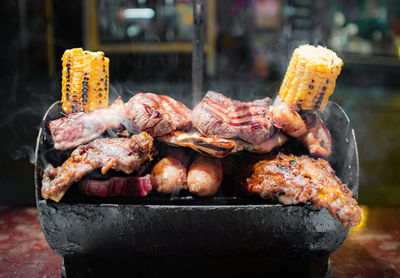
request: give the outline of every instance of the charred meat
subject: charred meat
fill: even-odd
[[[200,196],[209,196],[215,194],[218,190],[223,180],[223,171],[222,160],[199,154],[194,160],[190,166],[188,172],[187,179],[187,183],[189,191],[193,194]]]
[[[260,161],[252,166],[253,173],[246,181],[244,186],[246,192],[260,194],[262,198],[273,197],[277,197],[280,202],[286,205],[302,203],[309,201],[317,208],[327,208],[331,215],[338,220],[345,226],[353,227],[358,225],[361,220],[361,210],[348,187],[341,182],[327,161],[320,158],[315,159],[305,155],[299,156],[287,155],[280,153],[278,155],[269,159]]]
[[[282,130],[286,134],[292,137],[300,140],[309,151],[312,156],[327,157],[331,154],[331,145],[332,145],[330,133],[317,112],[313,111],[299,111],[292,105],[287,104],[281,100],[279,96],[277,96],[272,107],[273,121],[274,126]]]
[[[231,139],[220,138],[213,136],[208,137],[203,135],[197,131],[192,131],[186,132],[174,131],[176,132],[157,138],[168,144],[176,146],[188,147],[196,151],[220,158],[224,157],[232,153],[243,149],[239,146],[235,140]]]
[[[192,119],[193,125],[203,134],[207,136],[215,136],[223,138],[239,138],[247,142],[257,144],[265,141],[271,136],[273,129],[272,120],[272,116],[268,109],[271,101],[268,97],[264,99],[256,100],[248,103],[236,100],[232,100],[219,93],[209,91],[200,103],[193,109]]]
[[[308,132],[301,138],[302,143],[307,147],[309,151],[312,156],[327,157],[331,154],[332,143],[331,140],[331,136],[329,131],[320,117],[316,112],[312,113],[307,112],[303,112],[302,117],[304,120],[307,127]]]
[[[54,142],[54,148],[60,150],[70,149],[89,142],[94,139],[100,136],[108,129],[115,129],[128,122],[127,115],[127,109],[125,104],[119,97],[110,107],[99,109],[89,113],[82,112],[71,114],[66,117],[50,121],[48,126]]]
[[[129,117],[132,121],[133,129],[139,131],[145,131],[154,136],[162,136],[170,133],[176,130],[185,130],[191,127],[191,110],[181,103],[167,96],[150,93],[138,93],[130,99],[127,104],[129,112]]]
[[[54,143],[54,148],[60,150],[70,149],[89,142],[94,139],[100,136],[107,130],[116,129],[121,127],[133,132],[140,132],[145,131],[154,136],[162,136],[176,130],[184,130],[191,127],[191,110],[181,103],[167,96],[153,94],[151,93],[139,93],[132,97],[126,105],[119,97],[110,107],[96,110],[88,113],[82,112],[71,114],[67,116],[50,122],[49,127]]]
[[[242,149],[251,152],[262,154],[268,153],[273,150],[273,149],[281,146],[287,142],[288,139],[289,138],[282,133],[278,131],[276,131],[272,137],[263,142],[256,144],[251,144],[244,141],[238,141],[238,143],[240,147],[237,149]]]
[[[158,138],[158,139],[171,145],[177,146],[188,147],[201,153],[210,155],[214,157],[221,158],[225,157],[233,153],[245,150],[257,153],[267,153],[275,148],[283,145],[289,138],[280,132],[277,132],[270,138],[265,141],[258,144],[253,144],[240,140],[221,138],[214,136],[210,136],[208,137],[203,135],[197,131],[181,132],[177,131],[170,134]]]
[[[110,169],[123,172],[129,174],[141,167],[143,163],[152,158],[154,152],[153,143],[153,138],[145,132],[143,132],[130,138],[106,138],[98,139],[87,145],[80,146],[73,151],[71,155],[60,167],[56,168],[50,165],[45,169],[42,184],[42,197],[46,199],[51,199],[57,202],[61,199],[72,183],[80,181],[84,175],[100,167],[103,175]]]
[[[187,189],[187,167],[189,163],[189,158],[182,149],[177,149],[160,160],[155,164],[151,172],[151,179],[153,186],[156,191],[160,193],[169,194],[180,191],[182,189]]]
[[[285,133],[290,136],[296,138],[303,136],[307,133],[307,129],[306,125],[304,121],[294,107],[283,102],[278,95],[275,100],[272,108],[273,122],[274,126],[280,129]]]

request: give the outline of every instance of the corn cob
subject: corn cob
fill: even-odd
[[[333,51],[321,46],[316,47],[308,45],[303,45],[295,49],[285,76],[279,91],[279,96],[285,103],[294,105],[304,110],[324,110],[327,104],[329,97],[333,93],[337,77],[340,73],[343,62]]]
[[[109,59],[105,57],[103,52],[96,52],[84,51],[80,48],[73,48],[75,49],[66,50],[62,58],[62,64],[63,68],[62,73],[62,107],[65,113],[69,114],[81,111],[92,111],[102,107],[108,107],[108,93]]]

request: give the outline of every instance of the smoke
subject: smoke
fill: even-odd
[[[15,160],[24,159],[28,159],[29,162],[34,165],[35,163],[35,151],[33,147],[29,145],[24,145],[11,154],[12,159]]]
[[[167,95],[183,103],[188,107],[192,107],[192,99],[191,86],[190,82],[178,82],[174,83],[162,81],[144,82],[127,81],[123,82],[114,82],[113,85],[115,92],[119,93],[123,100],[126,102],[134,95],[141,92],[149,92],[163,95]],[[110,92],[112,90],[110,85]]]
[[[0,129],[3,135],[1,147],[2,151],[5,155],[2,160],[2,164],[6,165],[11,164],[13,160],[27,159],[30,163],[34,164],[35,148],[36,138],[40,128],[42,118],[48,108],[55,100],[51,93],[58,91],[55,89],[58,85],[51,81],[44,85],[32,84],[25,84],[25,86],[19,86],[16,99],[10,98],[6,98],[2,104],[2,108],[0,112]]]
[[[109,85],[109,105],[111,105],[115,100],[124,95],[124,90],[123,86],[119,83],[114,83]],[[125,103],[125,99],[121,99],[124,101]]]
[[[10,112],[8,111],[7,115],[2,115],[1,119],[2,118],[3,119],[0,123],[0,128],[4,128],[4,127],[9,125],[13,123],[18,116],[23,115],[30,112],[29,111],[32,109],[29,107],[24,107],[20,109],[15,111]],[[15,132],[15,129],[14,130]]]

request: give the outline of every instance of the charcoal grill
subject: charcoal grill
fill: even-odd
[[[262,200],[233,196],[218,196],[207,198],[194,198],[189,196],[167,197],[150,196],[138,199],[85,197],[80,194],[74,195],[73,187],[59,203],[43,199],[40,194],[44,162],[54,156],[51,144],[51,137],[46,126],[50,120],[61,117],[61,103],[57,102],[49,108],[44,117],[37,141],[36,150],[35,183],[37,208],[43,232],[48,243],[55,252],[64,258],[63,274],[69,277],[105,274],[113,276],[120,271],[132,271],[135,275],[152,276],[173,275],[194,276],[206,274],[210,271],[233,275],[280,274],[288,272],[298,277],[303,276],[325,277],[329,271],[328,256],[341,245],[349,231],[338,220],[334,220],[326,209],[316,209],[308,205],[291,205],[269,204]],[[322,116],[332,135],[334,149],[329,161],[343,182],[348,184],[357,199],[358,191],[358,156],[354,132],[344,111],[335,103],[329,102]]]
[[[62,116],[60,102],[55,102],[44,115],[36,146],[35,179],[36,200],[40,223],[47,242],[56,253],[63,257],[62,276],[67,277],[116,277],[120,276],[153,277],[260,277],[292,276],[297,277],[329,277],[329,255],[342,244],[348,232],[338,220],[334,220],[326,209],[318,210],[307,204],[287,206],[268,203],[264,200],[232,196],[215,195],[209,198],[194,198],[190,196],[165,197],[149,196],[139,199],[86,197],[74,191],[76,187],[72,186],[60,203],[43,199],[40,194],[42,177],[45,161],[60,162],[67,158],[69,152],[57,152],[52,149],[51,137],[46,126],[49,121]],[[347,115],[336,103],[329,102],[322,116],[332,135],[333,147],[330,163],[342,181],[348,185],[357,199],[358,193],[358,157],[355,136]],[[201,99],[203,71],[204,15],[204,0],[193,0],[194,26],[192,65],[193,100],[196,104]]]

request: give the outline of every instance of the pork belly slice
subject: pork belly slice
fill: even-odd
[[[79,183],[79,190],[86,195],[90,196],[107,197],[123,196],[126,197],[144,197],[152,191],[152,186],[149,173],[142,177],[137,176],[121,177],[113,177],[109,179],[103,180],[84,180]]]
[[[138,93],[130,99],[127,104],[129,112],[129,117],[132,121],[133,129],[139,131],[145,131],[154,136],[162,136],[170,133],[176,130],[186,130],[191,128],[191,115],[192,111],[183,104],[175,100],[168,96],[149,93]]]
[[[110,107],[99,109],[92,112],[82,112],[71,114],[66,117],[50,121],[48,126],[54,142],[54,148],[60,150],[70,149],[89,142],[94,139],[100,136],[108,129],[115,129],[123,125],[127,125],[129,121],[127,117],[127,108],[124,102],[119,97]]]
[[[343,226],[353,227],[358,225],[361,220],[361,210],[348,187],[335,175],[335,172],[327,161],[321,158],[317,159],[305,155],[299,156],[280,154],[265,160],[259,161],[252,166],[252,175],[245,182],[245,192],[260,194],[262,198],[277,197],[280,202],[287,205],[302,203],[310,201],[315,208],[327,208],[331,215],[342,223]]]
[[[276,132],[273,136],[265,141],[258,144],[253,144],[240,140],[221,138],[214,136],[207,137],[197,131],[193,130],[188,132],[182,132],[176,131],[161,137],[157,137],[159,140],[171,145],[184,147],[188,147],[201,153],[210,155],[214,157],[221,158],[233,153],[245,150],[257,153],[268,153],[273,149],[282,145],[286,142],[288,138],[280,132]]]
[[[86,145],[81,145],[72,152],[70,157],[59,167],[54,168],[51,164],[45,169],[42,184],[42,197],[46,199],[51,199],[57,202],[61,199],[70,186],[72,184],[81,180],[84,175],[100,167],[103,175],[110,169],[123,172],[129,174],[136,170],[140,169],[143,164],[150,159],[155,151],[153,145],[153,137],[144,132],[137,135],[134,135],[130,138],[105,138],[97,139],[91,143]]]
[[[209,91],[198,105],[193,109],[192,120],[193,126],[197,128],[201,133],[207,136],[215,136],[223,138],[232,138],[237,137],[247,142],[257,144],[265,141],[271,137],[273,131],[272,116],[269,110],[269,106],[271,101],[269,97],[262,99],[253,101],[248,103],[236,100],[232,100],[219,93]]]

